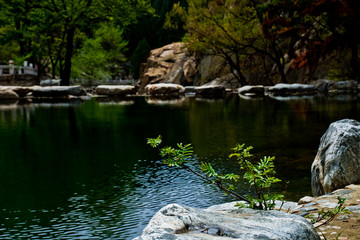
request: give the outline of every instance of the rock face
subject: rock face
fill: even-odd
[[[145,91],[145,87],[147,84],[164,83],[184,84],[192,81],[192,77],[196,72],[195,67],[196,69],[195,59],[188,54],[188,52],[183,43],[174,43],[165,46],[161,48],[155,49],[150,52],[150,56],[147,61],[146,66],[138,84],[139,92],[142,95]]]
[[[296,95],[310,95],[315,94],[317,93],[317,89],[314,85],[302,84],[293,83],[295,84],[289,84],[279,83],[281,84],[277,84],[274,86],[269,88],[268,91],[270,93],[277,96],[279,95],[282,96],[286,96],[291,95],[289,96]]]
[[[336,189],[342,188],[349,184],[353,184],[360,183],[360,123],[354,120],[344,119],[331,124],[321,139],[319,148],[311,169],[312,180],[311,181],[313,195],[316,196],[322,195],[330,192]]]
[[[239,87],[239,83],[230,72],[230,68],[227,66],[226,62],[222,57],[211,55],[203,56],[199,59],[189,53],[184,43],[173,43],[160,48],[152,50],[143,71],[140,75],[140,78],[137,86],[139,94],[145,94],[145,85],[159,83],[170,83],[179,84],[185,86],[199,86],[213,81],[212,85],[221,85],[226,88],[235,89]]]
[[[0,90],[0,100],[4,99],[2,100],[18,99],[19,97],[19,95],[15,92],[11,90]]]
[[[203,240],[228,239],[261,239],[306,240],[316,240],[320,239],[317,234],[311,223],[301,217],[278,211],[264,211],[248,209],[229,209],[219,206],[218,210],[213,208],[206,210],[185,207],[175,204],[170,204],[159,211],[151,220],[140,237],[135,238],[135,240],[148,240],[163,239],[182,240],[199,239]]]
[[[35,98],[40,97],[50,98],[57,97],[66,97],[70,95],[73,96],[85,96],[86,92],[83,87],[79,86],[53,86],[49,87],[34,87],[32,93]]]
[[[115,96],[121,96],[132,95],[136,93],[135,88],[135,86],[125,85],[98,85],[95,90],[96,94],[100,95]]]
[[[179,97],[179,96],[184,94],[185,90],[186,89],[182,86],[178,84],[162,83],[159,84],[150,84],[145,87],[145,91],[147,95],[152,96],[156,96],[160,97],[164,96],[169,97]]]

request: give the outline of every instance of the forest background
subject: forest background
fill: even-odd
[[[352,0],[126,0],[0,0],[0,64],[8,64],[9,60],[14,60],[16,65],[22,65],[25,60],[36,65],[42,78],[61,78],[63,86],[72,83],[93,83],[97,81],[138,78],[141,71],[141,63],[145,62],[151,49],[157,48],[176,41],[183,41],[187,44],[189,51],[198,58],[209,54],[223,57],[241,86],[254,82],[273,83],[275,78],[279,82],[288,82],[286,73],[291,69],[306,69],[310,80],[314,77],[320,66],[326,66],[329,78],[335,80],[360,79],[359,62],[360,20],[360,1]]]

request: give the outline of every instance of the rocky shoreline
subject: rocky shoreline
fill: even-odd
[[[322,196],[316,197],[305,196],[297,202],[277,202],[275,210],[269,211],[263,211],[248,209],[247,208],[241,209],[235,207],[236,202],[221,204],[212,206],[206,209],[198,209],[172,204],[164,207],[151,219],[148,225],[144,230],[142,235],[133,240],[168,239],[176,239],[180,240],[187,239],[287,239],[334,239],[338,236],[338,240],[360,240],[360,185],[356,185],[352,184]],[[330,222],[321,226],[322,222],[311,224],[311,220],[317,217],[318,213],[322,211],[333,210],[338,204],[338,197],[347,198],[344,205],[350,213],[340,213]],[[291,224],[291,231],[287,226]],[[238,227],[242,229],[237,231]]]
[[[235,207],[236,202],[227,203],[213,206],[206,209],[198,209],[172,204],[166,206],[156,213],[142,233],[136,240],[175,239],[179,240],[194,239],[210,240],[215,239],[299,239],[315,240],[319,239],[360,240],[360,184],[360,178],[358,168],[360,164],[360,122],[349,119],[344,119],[332,123],[321,139],[317,154],[311,168],[312,180],[312,190],[315,197],[305,196],[297,202],[276,202],[275,210],[266,211]],[[318,218],[329,211],[333,212],[333,218]],[[340,211],[333,211],[345,207]]]
[[[318,212],[322,210],[327,211],[335,208],[338,202],[338,197],[346,198],[344,205],[350,213],[342,213],[337,215],[334,220],[324,225],[318,227],[317,230],[321,239],[326,239],[321,235],[323,235],[328,239],[335,239],[336,236],[341,233],[339,240],[360,240],[360,185],[356,185],[352,184],[340,189],[338,189],[330,193],[317,197],[306,196],[299,200],[297,207],[291,210],[291,213],[306,216],[317,217]]]

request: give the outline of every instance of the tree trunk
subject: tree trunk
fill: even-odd
[[[52,71],[52,79],[55,79],[56,77],[56,63],[52,60],[51,59]]]
[[[281,64],[280,60],[279,62],[278,60],[277,65],[280,75],[282,84],[283,83],[287,83],[286,74],[285,76],[285,71],[284,71],[285,69],[283,64]]]
[[[352,72],[354,79],[359,81],[360,80],[360,76],[358,62],[358,46],[356,42],[352,44],[351,49],[351,64]]]
[[[73,44],[75,31],[75,27],[72,27],[67,30],[66,43],[66,49],[64,67],[63,71],[61,72],[61,76],[60,76],[62,80],[60,84],[66,86],[70,85],[71,69],[72,63],[72,59],[74,47]]]
[[[230,66],[231,71],[235,78],[237,79],[241,86],[243,86],[247,85],[247,82],[245,77],[242,73],[239,64],[234,63],[234,62],[231,56],[225,53],[223,53],[225,59]]]

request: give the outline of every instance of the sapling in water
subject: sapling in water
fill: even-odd
[[[185,144],[178,143],[177,148],[169,147],[164,147],[159,149],[161,155],[164,159],[164,163],[171,167],[179,167],[200,177],[210,183],[215,185],[227,194],[239,200],[247,202],[237,204],[238,207],[243,207],[247,206],[251,208],[270,210],[275,207],[275,201],[278,200],[283,201],[284,195],[275,193],[271,191],[272,184],[280,182],[281,180],[275,177],[274,157],[265,157],[255,164],[250,160],[253,155],[249,151],[253,148],[250,146],[245,148],[245,144],[239,144],[231,150],[234,152],[230,154],[229,158],[236,158],[240,166],[240,169],[244,171],[244,175],[243,178],[247,180],[250,185],[255,189],[256,196],[244,196],[236,192],[233,184],[228,183],[231,182],[235,183],[239,180],[240,176],[234,173],[222,174],[217,173],[210,163],[204,162],[200,165],[201,173],[194,170],[187,165],[193,157],[193,149],[191,144]],[[151,147],[156,148],[162,143],[162,139],[159,135],[157,138],[148,138],[147,142]]]

